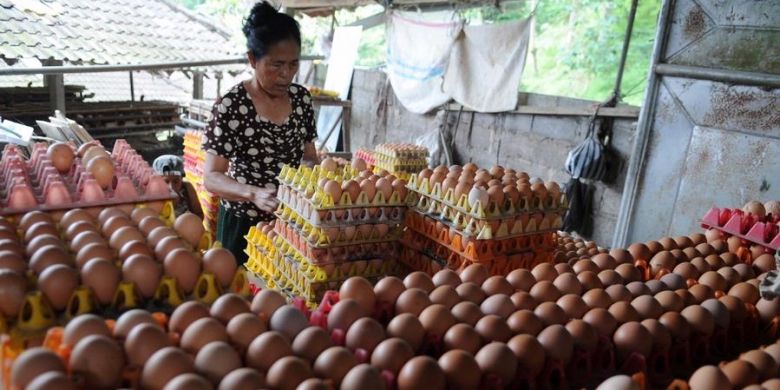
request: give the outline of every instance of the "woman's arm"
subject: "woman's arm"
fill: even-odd
[[[302,160],[305,162],[308,162],[314,165],[318,165],[320,162],[314,142],[306,142],[304,145],[304,151]]]
[[[275,211],[278,203],[276,196],[276,190],[273,190],[240,183],[226,175],[229,162],[223,157],[210,153],[206,153],[206,159],[204,169],[204,184],[207,190],[220,197],[229,201],[246,201],[254,203],[259,208],[264,211],[271,212]]]

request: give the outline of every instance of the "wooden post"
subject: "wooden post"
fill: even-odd
[[[48,87],[49,95],[49,100],[52,113],[56,110],[59,110],[65,116],[65,99],[64,76],[63,74],[52,74],[50,75],[44,75],[44,86]],[[54,60],[44,62],[43,66],[61,66],[63,61]]]

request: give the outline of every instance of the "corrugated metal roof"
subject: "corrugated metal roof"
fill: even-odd
[[[163,0],[0,0],[0,57],[13,60],[33,57],[41,60],[50,59],[93,64],[134,64],[225,59],[240,56],[242,52],[217,28]]]

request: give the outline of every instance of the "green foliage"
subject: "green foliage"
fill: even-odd
[[[613,90],[625,33],[631,0],[532,0],[516,2],[505,2],[500,9],[493,6],[461,10],[460,14],[472,23],[497,23],[521,19],[530,15],[536,5],[533,34],[520,89],[524,91],[594,100],[606,100]],[[640,0],[622,82],[622,101],[632,104],[642,104],[660,0]],[[332,24],[345,25],[382,11],[379,5],[337,10],[334,21],[331,17],[310,18],[304,15],[297,15],[303,34],[303,54],[317,54],[319,38],[329,33]],[[215,16],[233,32],[237,43],[243,45],[243,37],[240,31],[241,21],[253,2],[245,0],[175,0],[204,14]],[[359,48],[358,66],[375,67],[383,65],[386,59],[386,45],[385,28],[380,26],[364,31]]]

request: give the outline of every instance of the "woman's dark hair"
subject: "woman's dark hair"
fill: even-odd
[[[298,23],[289,15],[280,12],[266,1],[261,1],[254,5],[249,15],[244,21],[243,32],[247,39],[247,48],[258,60],[266,55],[271,46],[281,41],[293,39],[301,46],[301,35]]]

